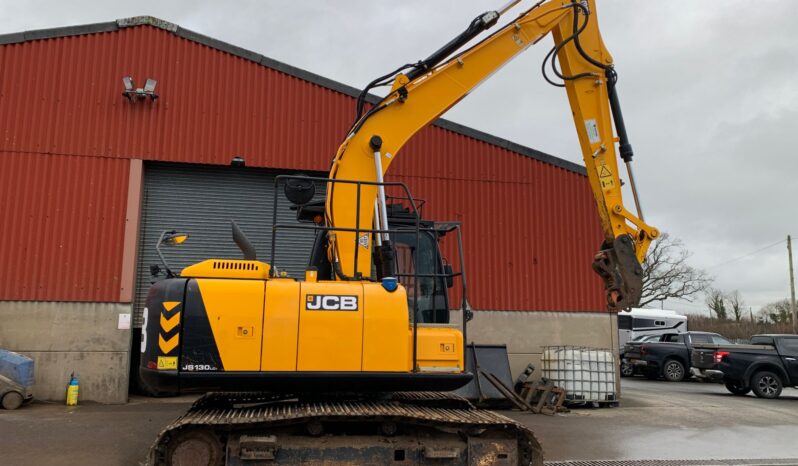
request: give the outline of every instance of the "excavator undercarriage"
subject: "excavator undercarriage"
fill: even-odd
[[[542,450],[532,432],[524,426],[500,414],[476,408],[463,398],[448,393],[432,392],[399,392],[365,397],[361,395],[326,395],[323,399],[280,394],[235,392],[231,393],[210,393],[196,401],[190,410],[163,430],[149,453],[149,463],[153,465],[192,465],[199,464],[252,465],[290,464],[317,465],[385,465],[389,464],[436,465],[542,465]]]

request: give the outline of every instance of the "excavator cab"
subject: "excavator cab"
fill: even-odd
[[[450,299],[449,290],[453,288],[457,277],[462,276],[462,271],[455,272],[453,266],[441,250],[447,246],[453,246],[457,252],[462,249],[459,232],[460,226],[457,222],[435,222],[421,218],[420,213],[414,212],[399,199],[393,199],[388,205],[389,230],[393,231],[393,243],[396,261],[396,273],[399,282],[408,290],[413,290],[418,280],[418,297],[408,292],[408,309],[415,309],[418,302],[418,323],[446,324],[450,322]],[[317,269],[319,279],[334,280],[333,268],[327,254],[328,249],[327,232],[323,230],[318,230],[307,267]],[[298,222],[308,224],[318,219],[323,211],[323,201],[296,207]],[[369,278],[379,280],[377,267],[373,267]],[[418,219],[419,231],[417,236],[415,226]]]
[[[459,222],[436,222],[422,218],[420,213],[413,209],[414,203],[404,196],[389,197],[387,207],[389,229],[392,234],[398,281],[408,290],[414,290],[418,283],[417,297],[408,291],[408,309],[415,309],[418,302],[417,322],[425,324],[449,324],[452,301],[448,291],[454,287],[457,278],[463,275],[462,257],[458,257],[460,271],[456,271],[442,251],[446,248],[458,252],[462,251]],[[328,253],[328,230],[318,229],[308,263],[308,267],[317,270],[319,279],[336,280]],[[301,224],[320,224],[324,214],[324,201],[308,201],[304,204],[292,206],[297,212],[297,221]],[[284,186],[299,186],[307,197],[307,183],[292,183],[295,177],[289,177]],[[375,281],[381,280],[378,267],[373,266],[368,278]],[[291,193],[290,188],[286,190],[286,197],[291,201],[302,198],[298,195]],[[457,296],[465,296],[464,291],[457,291]],[[424,204],[420,200],[419,211]]]

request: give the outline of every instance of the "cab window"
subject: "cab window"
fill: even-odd
[[[391,236],[395,243],[395,247],[397,267],[400,273],[399,282],[406,287],[409,310],[413,311],[415,302],[414,289],[416,284],[414,274],[418,274],[418,323],[448,323],[449,318],[447,286],[443,277],[433,277],[429,275],[442,274],[442,263],[435,237],[429,232],[420,232],[417,245],[415,232],[397,232]]]
[[[768,345],[772,346],[774,345],[774,341],[772,337],[764,336],[754,336],[751,340],[751,344],[754,345]]]
[[[717,344],[724,345],[728,345],[733,343],[731,342],[725,338],[718,335],[713,335],[711,336],[712,340],[712,343]]]
[[[618,328],[621,330],[632,330],[633,326],[632,323],[632,317],[630,316],[619,315],[618,318]]]
[[[692,344],[708,344],[712,343],[711,336],[706,334],[694,334],[690,336],[690,340]]]
[[[783,354],[790,356],[798,356],[798,338],[783,338],[780,342],[780,346],[782,349]]]
[[[667,335],[663,341],[667,342],[682,343],[684,342],[684,336],[681,334],[673,334],[671,335]]]

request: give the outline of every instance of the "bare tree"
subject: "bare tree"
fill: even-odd
[[[727,298],[721,290],[714,288],[708,288],[705,294],[705,303],[718,319],[727,319],[728,315],[726,307],[726,302]]]
[[[769,303],[762,307],[758,313],[763,317],[763,320],[768,320],[774,323],[784,323],[791,322],[791,318],[790,299],[783,299],[781,300]]]
[[[728,303],[730,307],[735,320],[739,322],[742,320],[744,309],[745,304],[739,291],[738,290],[734,290],[727,295]]]
[[[678,298],[690,302],[710,285],[711,279],[703,270],[697,269],[686,263],[691,254],[684,246],[680,239],[670,237],[667,233],[663,233],[652,245],[642,265],[643,269],[643,286],[640,306],[643,307],[651,303],[664,301],[671,298]]]

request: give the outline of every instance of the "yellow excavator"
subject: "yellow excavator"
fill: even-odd
[[[142,330],[140,382],[153,395],[206,392],[185,414],[164,429],[149,452],[149,463],[177,465],[316,464],[542,464],[541,448],[528,428],[499,414],[477,409],[465,400],[449,393],[471,381],[464,359],[470,314],[458,225],[424,220],[405,184],[384,182],[384,175],[404,144],[508,61],[550,33],[555,41],[543,64],[543,78],[567,92],[605,239],[592,264],[604,281],[610,311],[636,306],[642,287],[641,261],[658,231],[643,221],[630,164],[633,154],[624,125],[616,89],[617,75],[599,32],[594,1],[540,1],[470,48],[465,45],[493,26],[521,0],[514,0],[497,10],[478,15],[463,32],[427,58],[376,79],[366,87],[357,102],[357,117],[335,156],[328,177],[279,176],[275,184],[297,208],[298,223],[278,223],[276,195],[270,262],[261,262],[243,232],[233,224],[233,235],[245,259],[211,259],[189,266],[176,276],[165,263],[168,277],[153,284],[147,299]],[[278,236],[288,228],[313,229],[317,236],[304,278],[293,278],[278,270]],[[456,272],[443,258],[438,243],[456,231],[461,268]],[[637,210],[632,214],[623,204],[616,151],[625,163]],[[447,291],[456,277],[462,282],[460,323],[450,323]],[[371,88],[391,85],[387,96],[367,103]],[[167,231],[158,246],[183,242],[185,235]],[[314,199],[317,184],[325,188],[325,200]]]

